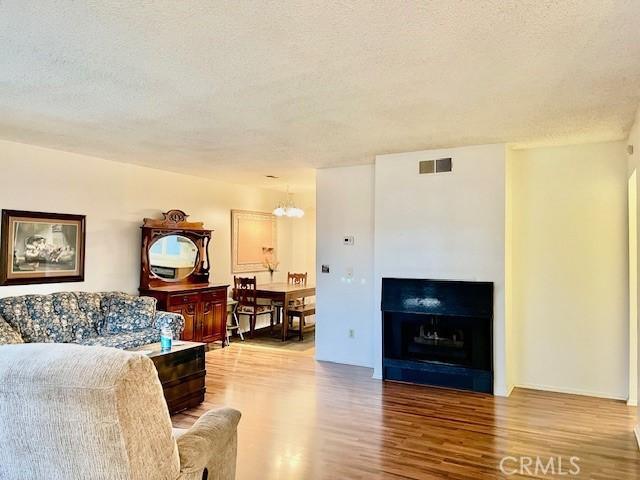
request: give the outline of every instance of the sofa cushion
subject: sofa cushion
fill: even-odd
[[[113,347],[123,349],[133,348],[152,343],[160,342],[160,332],[154,328],[146,328],[141,330],[130,332],[125,332],[117,334],[97,336],[87,338],[79,339],[74,342],[83,345],[100,346]]]
[[[5,344],[15,344],[24,343],[19,333],[15,330],[0,316],[0,345]]]
[[[97,335],[97,329],[92,319],[90,319],[86,313],[80,309],[78,299],[74,293],[68,292],[60,292],[51,295],[55,312],[60,318],[64,322],[70,327],[72,333],[73,339],[78,339],[85,338]]]
[[[155,314],[156,302],[156,298],[146,297],[138,297],[122,293],[114,293],[105,295],[102,306],[106,306],[105,324],[101,334],[115,334],[125,332],[132,332],[152,327]]]
[[[257,305],[256,309],[256,313],[258,314],[267,313],[273,311],[273,307],[269,305]],[[247,314],[253,314],[254,308],[255,307],[247,305],[245,306],[240,306],[236,309],[238,313]]]
[[[77,299],[79,308],[87,317],[92,323],[97,332],[101,332],[103,327],[105,310],[102,306],[102,302],[103,294],[88,292],[73,292]]]
[[[19,325],[20,332],[24,340],[31,343],[65,343],[73,341],[74,339],[72,322],[75,320],[67,316],[61,316],[55,311],[52,295],[26,295],[25,298],[28,314],[27,322]]]
[[[13,297],[0,298],[0,314],[12,328],[20,333],[21,329],[18,325],[27,323],[29,315],[25,301],[25,296],[17,296]]]
[[[11,327],[17,331],[25,342],[64,342],[73,340],[72,333],[68,325],[55,313],[51,296],[45,295],[28,295],[24,296],[0,298],[0,313]]]

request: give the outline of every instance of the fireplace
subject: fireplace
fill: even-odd
[[[383,278],[382,283],[383,355],[383,379],[472,390],[480,392],[493,393],[492,341],[493,307],[493,284],[489,282],[473,282],[413,279]]]

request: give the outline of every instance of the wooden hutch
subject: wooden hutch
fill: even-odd
[[[209,284],[210,263],[208,249],[213,230],[205,229],[202,222],[188,222],[186,213],[180,210],[171,210],[163,214],[163,219],[144,219],[142,232],[140,294],[156,298],[158,302],[158,309],[183,314],[185,321],[185,326],[181,340],[208,343],[218,341],[224,341],[226,328],[227,285]]]

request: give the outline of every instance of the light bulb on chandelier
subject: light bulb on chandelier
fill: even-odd
[[[304,211],[300,208],[296,207],[293,201],[291,193],[289,192],[289,188],[287,185],[287,201],[278,203],[276,207],[272,212],[275,216],[280,217],[300,218],[304,216]]]

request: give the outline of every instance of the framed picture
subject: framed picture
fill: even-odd
[[[10,210],[2,210],[0,249],[0,285],[9,285],[43,283],[84,281],[85,245],[85,215],[75,215]]]
[[[232,229],[231,247],[232,261],[232,273],[239,273],[268,271],[274,269],[277,265],[277,229],[276,218],[272,213],[238,210],[231,210]]]

